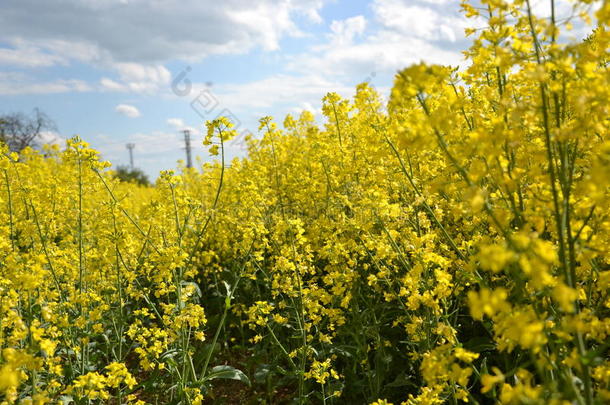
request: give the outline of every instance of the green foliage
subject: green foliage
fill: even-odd
[[[123,182],[134,183],[144,186],[149,186],[150,182],[147,175],[139,168],[131,168],[127,166],[117,166],[114,176]]]

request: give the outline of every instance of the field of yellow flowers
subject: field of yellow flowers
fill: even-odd
[[[205,142],[219,159],[198,171],[162,172],[153,188],[118,182],[98,154],[76,136],[64,149],[12,154],[3,148],[0,163],[0,398],[2,404],[88,403],[183,404],[217,403],[378,404],[606,404],[610,402],[610,75],[610,2],[575,1],[572,22],[534,15],[528,0],[482,0],[480,9],[464,3],[464,12],[482,26],[469,30],[474,39],[463,70],[418,64],[398,72],[387,107],[371,87],[361,84],[350,101],[330,92],[323,100],[324,124],[318,125],[310,113],[285,118],[281,129],[269,116],[260,120],[261,137],[249,141],[249,157],[225,162],[224,146],[235,134],[226,118],[208,122]],[[584,40],[568,40],[570,24],[586,22],[592,15],[594,32]]]

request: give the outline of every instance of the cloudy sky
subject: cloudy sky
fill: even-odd
[[[173,167],[184,154],[181,129],[192,129],[195,154],[209,160],[200,145],[203,122],[219,115],[231,115],[240,123],[239,130],[256,133],[258,117],[272,114],[280,123],[286,113],[297,113],[304,109],[318,112],[323,94],[334,90],[348,97],[356,84],[367,80],[386,93],[397,69],[421,60],[437,63],[457,65],[463,63],[461,53],[468,45],[462,30],[469,24],[459,13],[459,0],[70,0],[1,0],[0,27],[0,113],[30,111],[37,106],[56,121],[59,135],[65,138],[78,133],[103,153],[104,158],[118,164],[128,163],[127,142],[135,143],[135,163],[154,178],[159,170]],[[238,143],[231,146],[230,155],[242,154]]]

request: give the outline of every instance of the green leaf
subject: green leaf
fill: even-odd
[[[338,354],[341,356],[348,358],[352,358],[357,349],[355,347],[347,346],[333,346],[335,347],[331,347],[330,352],[334,354]]]
[[[397,387],[410,386],[414,386],[414,384],[408,376],[403,372],[401,372],[401,373],[397,375],[394,381],[390,383],[385,385],[387,387]]]
[[[254,378],[256,382],[261,384],[264,383],[268,376],[270,375],[271,371],[271,366],[267,364],[261,364],[257,369],[254,374]]]
[[[230,284],[223,280],[222,282],[224,286],[226,291],[226,295],[230,297],[231,295],[231,288]]]
[[[220,365],[222,366],[217,366],[211,369],[210,373],[204,377],[204,380],[223,379],[229,379],[241,381],[249,386],[250,382],[249,378],[240,370],[228,365]]]
[[[66,395],[62,395],[59,399],[62,405],[67,405],[74,402],[74,398],[72,396]]]
[[[487,337],[479,336],[480,337],[475,337],[465,342],[463,345],[465,349],[478,353],[482,353],[486,351],[493,351],[496,347],[495,342]]]

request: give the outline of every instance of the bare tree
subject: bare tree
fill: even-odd
[[[39,137],[42,132],[56,130],[56,125],[48,116],[37,108],[34,108],[32,115],[28,115],[21,113],[15,113],[0,115],[0,142],[7,144],[11,151],[18,152],[29,146],[33,147],[38,146]]]

